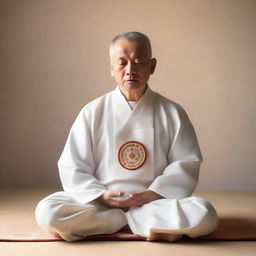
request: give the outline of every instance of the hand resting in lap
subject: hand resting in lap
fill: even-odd
[[[150,190],[145,190],[147,191],[138,192],[134,192],[130,194],[126,197],[122,197],[124,193],[123,191],[106,191],[105,193],[95,200],[105,206],[112,208],[117,208],[126,209],[132,206],[141,206],[150,202],[156,200],[163,198],[163,197],[155,192]]]

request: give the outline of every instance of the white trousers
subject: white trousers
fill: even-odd
[[[209,234],[218,226],[218,219],[217,214],[213,206],[205,199],[198,197],[189,197],[181,199],[161,199],[151,202],[140,207],[130,207],[126,213],[123,209],[105,207],[94,201],[85,204],[81,204],[76,201],[66,192],[62,191],[48,196],[38,203],[35,214],[38,225],[42,228],[47,230],[53,234],[61,237],[67,241],[71,241],[80,240],[89,235],[100,234],[111,234],[116,232],[128,224],[133,233],[146,237],[153,234],[151,232],[161,232],[180,235],[187,235],[191,237],[196,237]]]

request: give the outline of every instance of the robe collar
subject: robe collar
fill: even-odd
[[[119,130],[124,128],[133,129],[153,128],[153,113],[154,107],[153,109],[155,94],[148,86],[148,84],[146,90],[142,96],[139,100],[133,111],[131,109],[125,97],[122,93],[118,86],[116,88],[113,92],[113,110],[114,116],[115,130]]]

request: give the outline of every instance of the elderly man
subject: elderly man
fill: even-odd
[[[187,115],[181,106],[151,90],[148,84],[149,76],[153,74],[156,66],[156,59],[152,57],[150,41],[144,34],[137,32],[128,32],[115,37],[110,46],[110,54],[109,63],[111,74],[117,82],[117,87],[112,91],[94,100],[82,108],[70,130],[64,149],[58,163],[59,172],[64,191],[57,192],[41,200],[36,209],[36,218],[39,226],[68,241],[80,240],[89,235],[114,233],[128,225],[133,233],[145,237],[148,241],[160,239],[171,241],[177,240],[183,235],[196,237],[208,234],[216,228],[218,221],[216,211],[208,201],[202,198],[191,196],[197,184],[199,169],[202,158],[193,127]]]

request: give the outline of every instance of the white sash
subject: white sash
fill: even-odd
[[[154,107],[154,92],[148,87],[132,112],[128,103],[118,87],[117,87],[113,93],[112,101],[114,125],[114,143],[113,154],[110,154],[109,163],[109,168],[110,176],[114,179],[125,179],[152,180],[154,177],[154,129],[153,125]],[[118,155],[120,147],[129,141],[137,141],[145,146],[147,156],[143,165],[135,170],[129,170],[123,167],[119,162]]]

